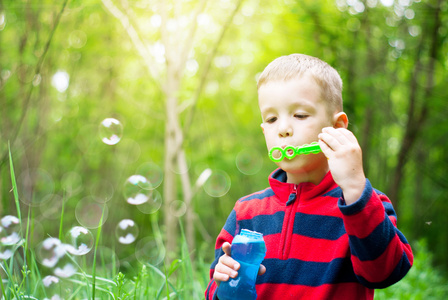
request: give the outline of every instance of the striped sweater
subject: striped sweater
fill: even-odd
[[[215,259],[211,266],[210,275],[211,280],[205,293],[205,299],[217,299],[217,286],[213,279],[214,268],[223,252],[221,247],[224,242],[232,242],[233,238],[243,228],[263,233],[267,251],[263,264],[266,268],[266,274],[257,277],[256,288],[259,300],[268,299],[373,299],[374,288],[384,288],[393,284],[405,276],[414,261],[411,248],[404,236],[396,227],[396,215],[388,197],[372,187],[368,179],[362,195],[358,201],[350,205],[345,205],[341,189],[334,181],[329,171],[318,186],[311,183],[291,184],[286,182],[286,173],[278,168],[269,177],[270,188],[239,199],[235,205],[217,239],[215,249]]]

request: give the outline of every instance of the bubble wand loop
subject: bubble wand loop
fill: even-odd
[[[277,162],[279,162],[285,158],[291,159],[295,157],[296,155],[305,154],[316,154],[322,151],[318,143],[317,142],[313,142],[311,143],[296,147],[292,146],[288,146],[283,149],[284,148],[278,147],[274,147],[270,149],[269,153],[269,157],[272,161]],[[274,153],[276,151],[280,152],[280,156],[275,158]],[[291,150],[293,150],[291,154],[287,153]]]

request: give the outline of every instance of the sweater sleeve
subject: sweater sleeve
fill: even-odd
[[[345,205],[344,199],[340,197],[338,205],[343,215],[344,225],[349,238],[349,242],[351,254],[351,259],[355,273],[360,283],[369,288],[385,288],[399,281],[407,274],[413,263],[413,256],[411,248],[405,237],[396,227],[397,222],[396,215],[391,202],[386,195],[372,188],[371,183],[367,180],[362,196],[356,202],[350,205]]]
[[[218,300],[217,293],[217,289],[218,287],[216,283],[213,279],[214,270],[217,263],[219,259],[224,253],[222,249],[223,242],[232,242],[234,237],[237,230],[236,221],[236,211],[233,209],[217,238],[215,246],[215,259],[211,265],[210,272],[210,281],[205,292],[205,300]]]

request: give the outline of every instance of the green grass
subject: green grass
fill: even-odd
[[[45,268],[37,258],[36,250],[28,244],[33,233],[31,206],[28,212],[26,223],[22,223],[22,218],[16,180],[11,152],[9,152],[12,189],[16,206],[16,213],[20,222],[20,234],[23,238],[18,244],[11,246],[14,253],[11,257],[0,261],[0,274],[2,278],[0,282],[1,294],[1,299],[59,299],[54,295],[59,295],[60,299],[181,299],[202,299],[206,283],[196,278],[203,278],[203,273],[199,276],[190,257],[184,234],[181,238],[181,257],[168,264],[164,262],[156,266],[149,263],[142,263],[135,260],[130,272],[120,272],[113,261],[112,265],[108,262],[111,258],[108,252],[101,252],[102,226],[102,219],[96,231],[96,238],[93,248],[88,255],[76,257],[66,252],[63,258],[77,268],[77,272],[67,278],[45,277],[49,275],[53,276],[52,269]],[[63,226],[64,208],[62,208],[59,227],[59,238],[63,243]],[[158,226],[154,226],[156,219],[152,218],[153,224],[154,236],[161,237]],[[52,278],[56,281],[47,287],[44,283],[45,279]],[[200,266],[200,272],[206,272],[206,267]],[[0,244],[0,250],[4,251],[6,246]]]

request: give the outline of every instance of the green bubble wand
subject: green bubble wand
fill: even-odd
[[[272,161],[276,162],[280,162],[281,161],[285,158],[292,159],[297,155],[304,154],[316,154],[322,151],[318,143],[317,142],[313,142],[309,144],[303,144],[305,145],[295,147],[293,146],[286,146],[285,148],[277,147],[277,146],[270,149],[269,153],[269,157]],[[273,155],[277,150],[280,154],[281,155],[277,157]],[[292,150],[292,154],[289,154],[290,150]]]

